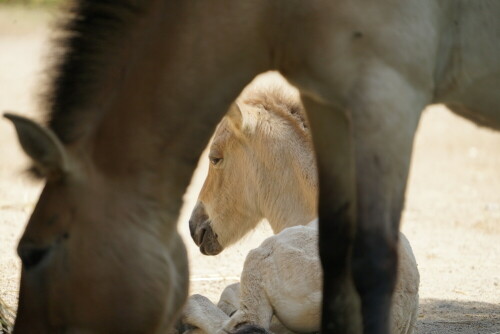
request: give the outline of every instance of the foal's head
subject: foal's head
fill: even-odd
[[[310,138],[304,113],[297,94],[290,88],[281,85],[257,89],[249,88],[230,109],[217,128],[210,147],[209,156],[210,164],[207,177],[190,220],[191,235],[203,254],[216,255],[229,245],[237,241],[258,224],[263,218],[267,218],[276,232],[296,221],[290,221],[289,214],[306,223],[315,215],[316,182],[315,167]]]

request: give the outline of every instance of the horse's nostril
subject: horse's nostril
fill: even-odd
[[[38,264],[45,258],[49,251],[51,247],[39,247],[31,245],[21,245],[18,249],[18,253],[25,269],[29,269],[34,267]]]

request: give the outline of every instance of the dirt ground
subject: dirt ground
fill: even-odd
[[[421,299],[418,333],[500,334],[500,134],[477,126],[450,113],[439,105],[425,111],[418,131],[402,225],[402,229],[412,243],[421,275],[420,295]],[[43,65],[50,46],[48,42],[48,24],[54,17],[52,13],[0,7],[0,111],[11,110],[36,117],[39,108],[36,97],[43,88]],[[19,150],[11,125],[2,120],[0,126],[0,297],[15,310],[19,277],[19,261],[15,253],[16,244],[41,189],[41,184],[35,183],[22,174],[27,161]],[[206,163],[203,159],[185,196],[186,202],[179,223],[179,228],[188,246],[191,270],[191,290],[216,300],[224,286],[238,280],[244,258],[249,249],[255,247],[271,232],[265,222],[241,243],[214,257],[202,256],[189,238],[187,219],[206,172]]]

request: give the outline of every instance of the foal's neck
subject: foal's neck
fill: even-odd
[[[317,217],[317,193],[316,188],[308,185],[301,184],[301,182],[291,183],[290,186],[279,193],[275,195],[274,201],[266,207],[266,211],[264,214],[275,234],[279,233],[284,229],[289,227],[301,225],[306,225]]]
[[[280,232],[286,228],[299,225],[306,225],[312,220],[317,217],[317,169],[313,153],[312,145],[309,137],[298,136],[293,130],[287,137],[276,145],[281,148],[274,152],[274,156],[277,157],[273,168],[268,170],[268,174],[261,185],[261,189],[266,192],[265,200],[261,205],[263,215],[269,222],[275,234]]]
[[[272,229],[274,234],[277,234],[284,230],[284,229],[295,226],[306,225],[312,221],[315,217],[317,215],[304,215],[299,217],[297,216],[293,217],[289,219],[274,219],[268,218],[268,221]]]

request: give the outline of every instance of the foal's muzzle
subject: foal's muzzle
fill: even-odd
[[[199,248],[202,254],[207,255],[216,255],[220,253],[223,249],[223,248],[218,241],[217,235],[213,230],[208,216],[205,211],[203,203],[198,202],[192,213],[191,217],[189,221],[189,226],[192,239]]]

